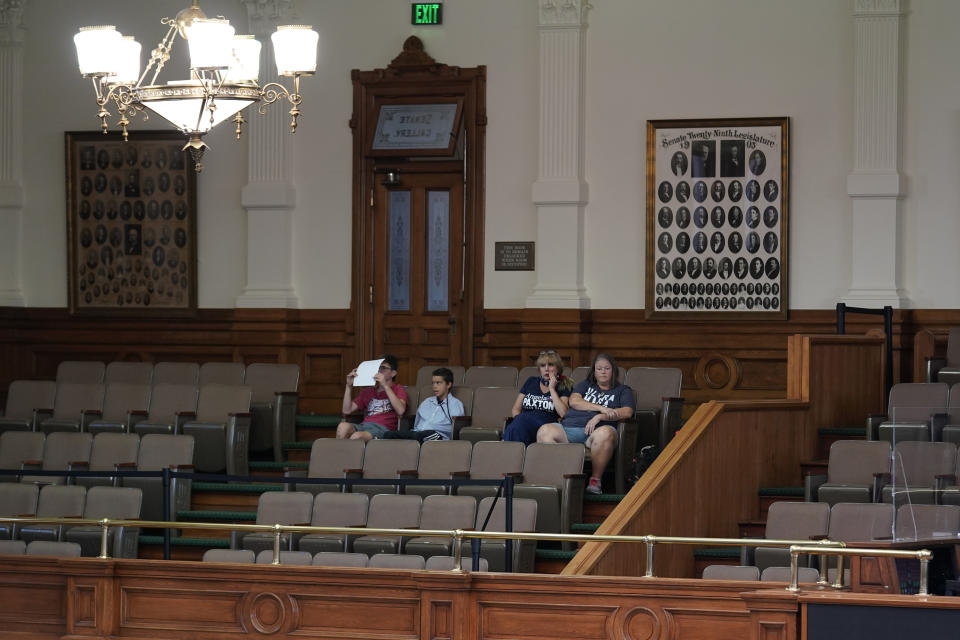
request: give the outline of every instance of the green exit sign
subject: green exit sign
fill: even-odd
[[[443,10],[443,3],[412,3],[411,22],[412,25],[438,25],[442,24]]]

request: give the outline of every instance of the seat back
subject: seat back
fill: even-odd
[[[400,529],[417,528],[419,525],[422,500],[418,495],[376,494],[370,501],[367,523],[367,527],[374,528],[389,528]]]
[[[891,448],[889,443],[885,441],[872,441],[838,440],[831,445],[830,449],[827,474],[829,483],[838,484],[853,484],[868,485],[872,483],[875,473],[889,472],[890,468]]]
[[[298,388],[300,369],[297,364],[252,363],[247,365],[244,383],[252,389],[254,403],[272,403],[277,392],[297,392]]]
[[[449,571],[454,569],[455,565],[453,557],[449,556],[436,555],[426,559],[425,569],[437,571]],[[472,558],[461,558],[461,570],[466,571],[472,570]],[[489,570],[489,563],[485,557],[479,559],[479,571],[485,572]]]
[[[13,517],[36,513],[39,495],[39,487],[33,484],[11,483],[0,484],[0,516]]]
[[[677,397],[681,394],[682,380],[682,370],[675,368],[634,367],[628,370],[624,379],[624,383],[636,392],[637,408],[647,408],[660,409],[662,405],[662,399],[666,397]]]
[[[107,382],[104,398],[102,415],[105,422],[121,423],[125,422],[129,411],[147,411],[150,403],[150,385],[147,383]]]
[[[47,435],[42,462],[42,469],[48,471],[65,470],[70,462],[82,461],[89,462],[93,437],[88,433],[62,432],[55,432]]]
[[[517,382],[517,370],[515,367],[503,366],[473,366],[466,370],[463,381],[463,385],[475,388],[482,387],[509,387],[515,390]]]
[[[317,438],[312,444],[308,469],[308,477],[315,478],[343,478],[345,469],[359,469],[363,468],[364,450],[364,442],[360,440],[325,438]]]
[[[471,426],[475,427],[502,428],[505,419],[510,416],[513,405],[517,397],[517,391],[514,385],[497,387],[480,387],[474,389],[474,397]]]
[[[137,459],[137,471],[158,471],[171,466],[188,465],[192,464],[194,449],[194,437],[187,435],[147,434],[142,437]]]
[[[62,361],[57,367],[56,381],[58,385],[66,383],[103,383],[105,374],[105,366],[103,362],[89,361]]]
[[[407,396],[406,407],[403,415],[411,419],[415,417],[418,408],[422,397],[430,397],[428,396],[421,396],[421,392],[417,387],[405,386],[404,388]],[[431,391],[429,395],[433,395]]]
[[[279,524],[286,525],[301,525],[310,523],[314,500],[310,493],[297,491],[286,492],[282,491],[269,491],[261,494],[258,502],[256,524],[267,525]]]
[[[412,470],[417,468],[420,449],[419,443],[414,440],[372,440],[366,444],[363,461],[363,478],[367,479],[384,478],[396,478],[397,471]]]
[[[159,362],[154,365],[153,382],[154,385],[165,384],[183,384],[197,386],[199,381],[199,365],[196,363],[184,362]]]
[[[445,530],[468,529],[474,526],[476,511],[476,499],[471,496],[430,495],[424,498],[422,505],[419,525],[421,529]]]
[[[202,562],[235,563],[254,563],[256,558],[255,552],[251,550],[242,549],[209,549],[203,553]]]
[[[362,553],[336,552],[319,552],[314,555],[312,564],[315,566],[340,567],[367,567],[369,562],[368,554]]]
[[[251,398],[251,392],[248,386],[232,386],[212,383],[200,387],[199,397],[197,407],[197,421],[203,423],[225,423],[229,415],[233,413],[249,413]]]
[[[505,473],[522,473],[526,448],[522,442],[496,441],[482,441],[474,444],[470,467],[470,478],[475,479],[501,479]]]
[[[766,582],[790,582],[790,567],[771,566],[761,571],[760,580]],[[820,575],[817,569],[809,567],[798,567],[798,584],[810,584],[818,582]]]
[[[460,440],[451,440],[447,441],[429,441],[421,444],[418,468],[418,478],[435,479],[448,479],[451,472],[469,470],[472,451],[471,442]]]
[[[807,540],[815,536],[826,536],[829,527],[830,509],[829,504],[817,502],[802,502],[778,501],[770,505],[766,522],[765,537],[769,539],[792,540]]]
[[[152,423],[175,423],[177,412],[195,412],[197,408],[198,390],[196,384],[181,384],[161,382],[155,382],[150,399],[148,421]]]
[[[324,492],[316,495],[313,501],[312,512],[310,520],[311,526],[352,527],[357,526],[366,526],[369,503],[369,497],[362,493],[344,493]]]
[[[425,365],[419,368],[416,376],[415,387],[420,388],[431,383],[433,370],[443,367],[450,369],[454,376],[454,385],[460,384],[463,380],[465,372],[465,367],[457,365],[436,364],[432,365]]]
[[[140,384],[152,385],[153,379],[154,364],[151,362],[133,362],[113,361],[107,364],[105,372],[104,383],[108,385],[115,383]]]
[[[853,542],[868,542],[875,539],[889,539],[893,532],[893,509],[889,504],[869,503],[839,503],[832,506],[828,534],[829,539],[834,541]]]
[[[280,551],[280,565],[297,565],[302,566],[311,565],[314,557],[309,553],[301,551]],[[256,559],[256,564],[273,564],[273,551],[269,549],[258,552]]]
[[[494,497],[489,496],[481,499],[477,508],[475,526],[476,531],[505,531],[506,523],[506,502],[502,497],[494,503]],[[514,532],[534,532],[536,528],[537,501],[533,499],[521,498],[514,498],[512,523]],[[493,504],[493,510],[490,514],[491,506]],[[485,519],[487,522],[484,528]]]
[[[897,509],[895,532],[896,540],[907,539],[927,539],[940,537],[955,538],[960,534],[960,506],[954,505],[911,504],[904,504]]]
[[[55,382],[49,381],[15,380],[9,385],[4,417],[10,419],[18,419],[27,420],[31,419],[35,409],[51,409],[54,405],[57,387]]]
[[[472,416],[474,400],[474,388],[460,385],[461,386],[456,385],[451,387],[450,394],[460,400],[464,407],[464,416]]]
[[[138,519],[140,516],[142,497],[141,489],[129,487],[118,487],[94,486],[88,490],[87,497],[82,516],[86,519],[99,519],[103,518],[118,519]]]
[[[933,413],[944,413],[948,405],[949,386],[944,383],[899,383],[892,387],[888,401],[887,420],[892,423],[927,422]]]
[[[0,555],[21,555],[25,553],[26,543],[22,540],[0,540]]]
[[[19,469],[24,460],[42,460],[45,440],[45,435],[40,432],[16,431],[8,431],[0,434],[0,469]],[[0,476],[0,482],[15,480],[14,476]]]
[[[709,565],[703,569],[702,576],[703,579],[723,580],[741,580],[756,581],[760,580],[760,570],[755,566]]]
[[[140,437],[135,434],[127,434],[103,432],[93,437],[89,468],[92,471],[114,470],[116,464],[123,463],[135,463],[138,458],[140,443]]]
[[[523,484],[552,485],[559,491],[563,490],[564,479],[565,475],[582,473],[585,451],[583,444],[567,443],[563,444],[545,443],[533,443],[527,447],[524,463],[523,474]]]
[[[526,366],[521,369],[518,374],[516,387],[518,391],[523,385],[529,377],[539,377],[539,367],[534,365],[532,366]]]
[[[103,383],[58,383],[53,416],[53,420],[80,420],[81,412],[85,410],[101,410],[103,405],[104,387]]]
[[[954,384],[950,389],[948,404],[946,412],[947,413],[946,424],[953,425],[960,424],[960,386]]]
[[[921,486],[932,487],[936,485],[936,476],[954,473],[957,461],[957,448],[953,443],[947,442],[903,441],[896,444],[893,465],[893,482],[897,489],[909,489],[914,486]]]
[[[64,557],[81,557],[81,546],[74,542],[39,540],[35,540],[27,544],[25,551],[26,555]]]
[[[425,561],[423,557],[418,555],[412,555],[385,553],[376,553],[371,557],[367,566],[371,568],[421,570],[425,569]]]
[[[36,511],[37,517],[80,517],[84,512],[87,491],[85,487],[73,485],[46,485],[40,489]]]
[[[208,384],[220,384],[234,386],[244,385],[245,371],[245,365],[241,362],[206,362],[200,366],[199,375],[199,385],[202,387]]]

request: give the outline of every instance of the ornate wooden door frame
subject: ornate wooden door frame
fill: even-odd
[[[404,43],[402,52],[384,69],[351,72],[353,87],[353,111],[350,123],[353,135],[352,177],[352,224],[351,307],[356,361],[373,357],[369,337],[372,323],[370,285],[370,200],[375,181],[383,177],[376,174],[376,159],[369,153],[367,142],[377,123],[377,101],[384,98],[425,97],[461,97],[463,101],[462,127],[465,134],[464,163],[466,193],[464,205],[465,224],[464,297],[461,304],[470,310],[463,331],[462,351],[456,364],[472,365],[474,336],[482,333],[483,314],[485,157],[486,102],[485,97],[486,67],[464,68],[438,63],[424,51],[422,40],[412,35]]]

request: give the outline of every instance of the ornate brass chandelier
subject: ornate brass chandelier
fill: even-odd
[[[184,149],[190,152],[197,172],[202,170],[201,158],[207,146],[202,137],[212,128],[232,116],[237,138],[242,134],[244,108],[256,103],[261,114],[266,113],[267,106],[284,98],[290,103],[291,133],[296,130],[302,98],[299,92],[301,76],[313,75],[316,68],[318,34],[308,25],[281,25],[271,36],[278,74],[292,79],[292,90],[277,82],[258,85],[260,44],[252,35],[236,35],[228,20],[221,18],[208,19],[198,5],[198,0],[193,0],[192,6],[180,11],[174,19],[164,18],[160,22],[168,27],[167,33],[152,52],[146,68],[141,72],[141,45],[131,37],[125,37],[112,26],[83,27],[74,37],[81,75],[93,81],[103,133],[107,134],[110,103],[116,107],[119,117],[118,124],[126,141],[131,118],[140,112],[147,121],[147,109],[159,115],[188,137]],[[157,77],[167,61],[177,34],[189,44],[190,78],[156,85]]]

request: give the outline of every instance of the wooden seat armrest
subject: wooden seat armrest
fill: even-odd
[[[40,460],[25,460],[20,463],[24,466],[40,466],[42,465],[42,461]]]
[[[502,474],[503,477],[512,476],[510,477],[518,478],[522,478],[523,476],[522,472],[507,472]]]
[[[38,413],[43,413],[52,414],[54,413],[54,409],[50,408],[37,408],[33,410]]]
[[[36,517],[36,513],[30,513],[28,514],[19,514],[15,517],[24,518],[31,518]]]
[[[248,411],[244,412],[232,412],[227,415],[230,417],[245,418],[249,418],[252,414]]]
[[[115,470],[128,469],[135,469],[137,465],[135,462],[124,462],[114,464]]]
[[[182,464],[180,465],[170,465],[169,468],[175,471],[187,471],[187,472],[191,471],[195,468],[193,464]]]
[[[680,396],[663,396],[661,399],[662,402],[684,402],[684,397]]]
[[[358,475],[356,476],[362,475],[362,468],[358,469],[359,468],[347,468],[343,469],[344,474],[351,475]]]
[[[148,411],[144,410],[132,410],[128,411],[128,416],[149,416]]]
[[[196,411],[179,411],[175,413],[175,417],[189,419],[196,418],[197,416]]]
[[[397,477],[407,477],[418,478],[418,470],[413,469],[411,470],[397,470]]]
[[[818,534],[814,535],[810,535],[809,538],[812,541],[818,541],[827,539],[829,537],[825,534]]]
[[[450,473],[450,477],[453,478],[463,477],[464,478],[468,478],[470,475],[469,471],[453,471],[451,472]]]
[[[85,409],[81,411],[81,416],[87,416],[102,417],[102,411],[97,409]]]
[[[73,467],[71,468],[80,467],[89,467],[89,461],[85,460],[78,461],[72,461],[68,463],[68,467]]]

